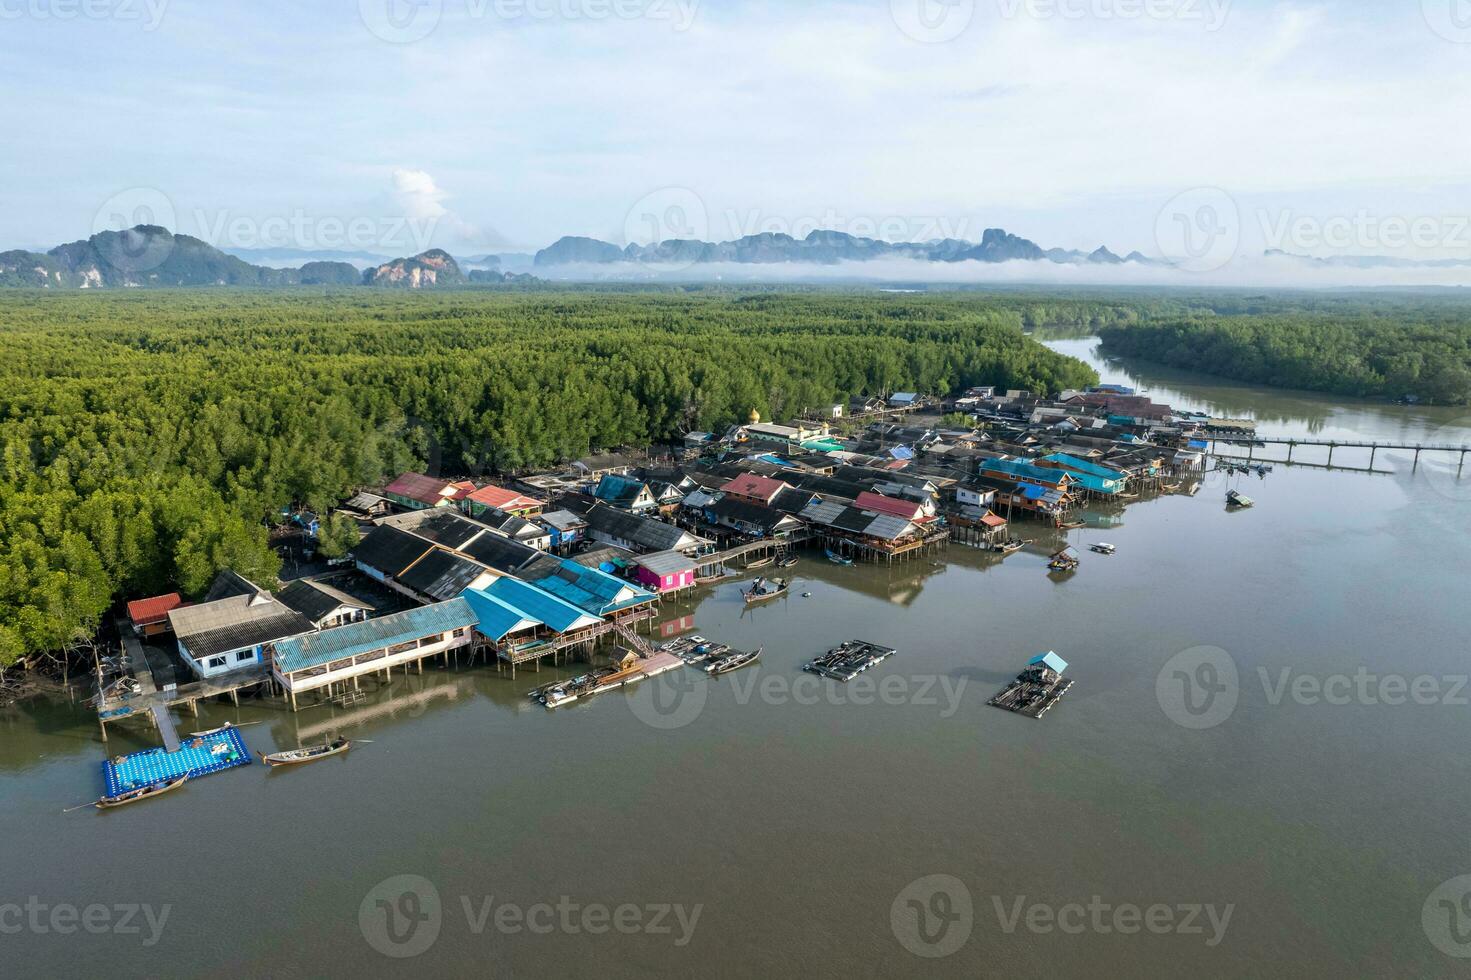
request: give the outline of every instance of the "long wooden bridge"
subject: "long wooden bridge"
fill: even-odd
[[[1216,456],[1218,444],[1247,449],[1246,460],[1254,459],[1254,449],[1272,445],[1287,445],[1286,460],[1262,460],[1266,462],[1294,463],[1293,454],[1298,447],[1319,447],[1328,449],[1327,466],[1331,467],[1334,451],[1340,449],[1369,449],[1369,467],[1371,471],[1378,451],[1413,452],[1416,467],[1422,453],[1445,453],[1459,456],[1458,473],[1464,468],[1466,455],[1471,452],[1471,445],[1383,442],[1373,441],[1307,439],[1292,437],[1243,436],[1239,434],[1209,434],[1205,437],[1210,444],[1210,452]]]

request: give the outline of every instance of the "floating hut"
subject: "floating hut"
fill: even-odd
[[[1073,681],[1062,676],[1069,664],[1053,651],[1037,655],[1029,660],[1025,669],[1001,692],[990,700],[988,704],[1037,719],[1053,706],[1072,685]]]

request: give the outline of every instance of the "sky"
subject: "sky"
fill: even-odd
[[[1266,248],[1319,256],[1471,257],[1471,0],[1397,0],[1393,3],[1244,0],[843,0],[758,3],[684,0],[250,0],[0,0],[0,115],[8,138],[0,150],[0,247],[46,247],[145,219],[229,248],[286,248],[408,254],[436,245],[459,255],[538,249],[567,234],[617,242],[683,237],[723,240],[764,230],[803,234],[819,227],[890,239],[971,238],[998,226],[1050,247],[1141,252],[1199,261],[1258,259]]]

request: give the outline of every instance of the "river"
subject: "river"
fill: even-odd
[[[254,749],[298,744],[338,728],[372,743],[300,771],[268,772],[258,765],[201,779],[168,798],[108,813],[59,811],[97,796],[103,749],[87,711],[56,697],[0,712],[0,923],[7,974],[382,975],[404,971],[501,976],[1340,976],[1464,976],[1471,947],[1471,837],[1464,820],[1471,797],[1465,610],[1471,591],[1471,484],[1436,461],[1381,454],[1392,475],[1278,467],[1268,477],[1234,477],[1258,506],[1228,514],[1220,475],[1199,490],[1097,514],[1072,543],[1114,542],[1116,557],[1085,554],[1080,572],[1058,583],[1044,569],[1057,536],[1021,523],[1034,545],[1002,562],[953,544],[940,564],[847,569],[804,558],[791,597],[748,612],[729,583],[662,617],[742,648],[766,647],[759,667],[712,680],[689,669],[551,712],[528,703],[525,690],[556,675],[425,669],[351,707],[286,711],[277,703],[206,706],[197,728],[235,720]],[[1262,432],[1457,443],[1471,437],[1467,414],[1269,390],[1098,357],[1094,339],[1049,344],[1177,406],[1261,419]],[[1035,653],[1049,649],[1068,659],[1073,690],[1038,722],[984,704]],[[897,646],[900,654],[846,686],[801,674],[802,661],[849,636]],[[117,726],[111,753],[153,745],[142,726]]]

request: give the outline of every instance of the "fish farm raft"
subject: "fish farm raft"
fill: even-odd
[[[859,640],[850,640],[807,663],[802,669],[806,671],[845,682],[850,681],[861,673],[896,654],[898,650]]]
[[[1001,692],[990,700],[988,704],[1039,720],[1072,687],[1073,681],[1062,676],[1069,664],[1052,651],[1032,658],[1018,677]]]

